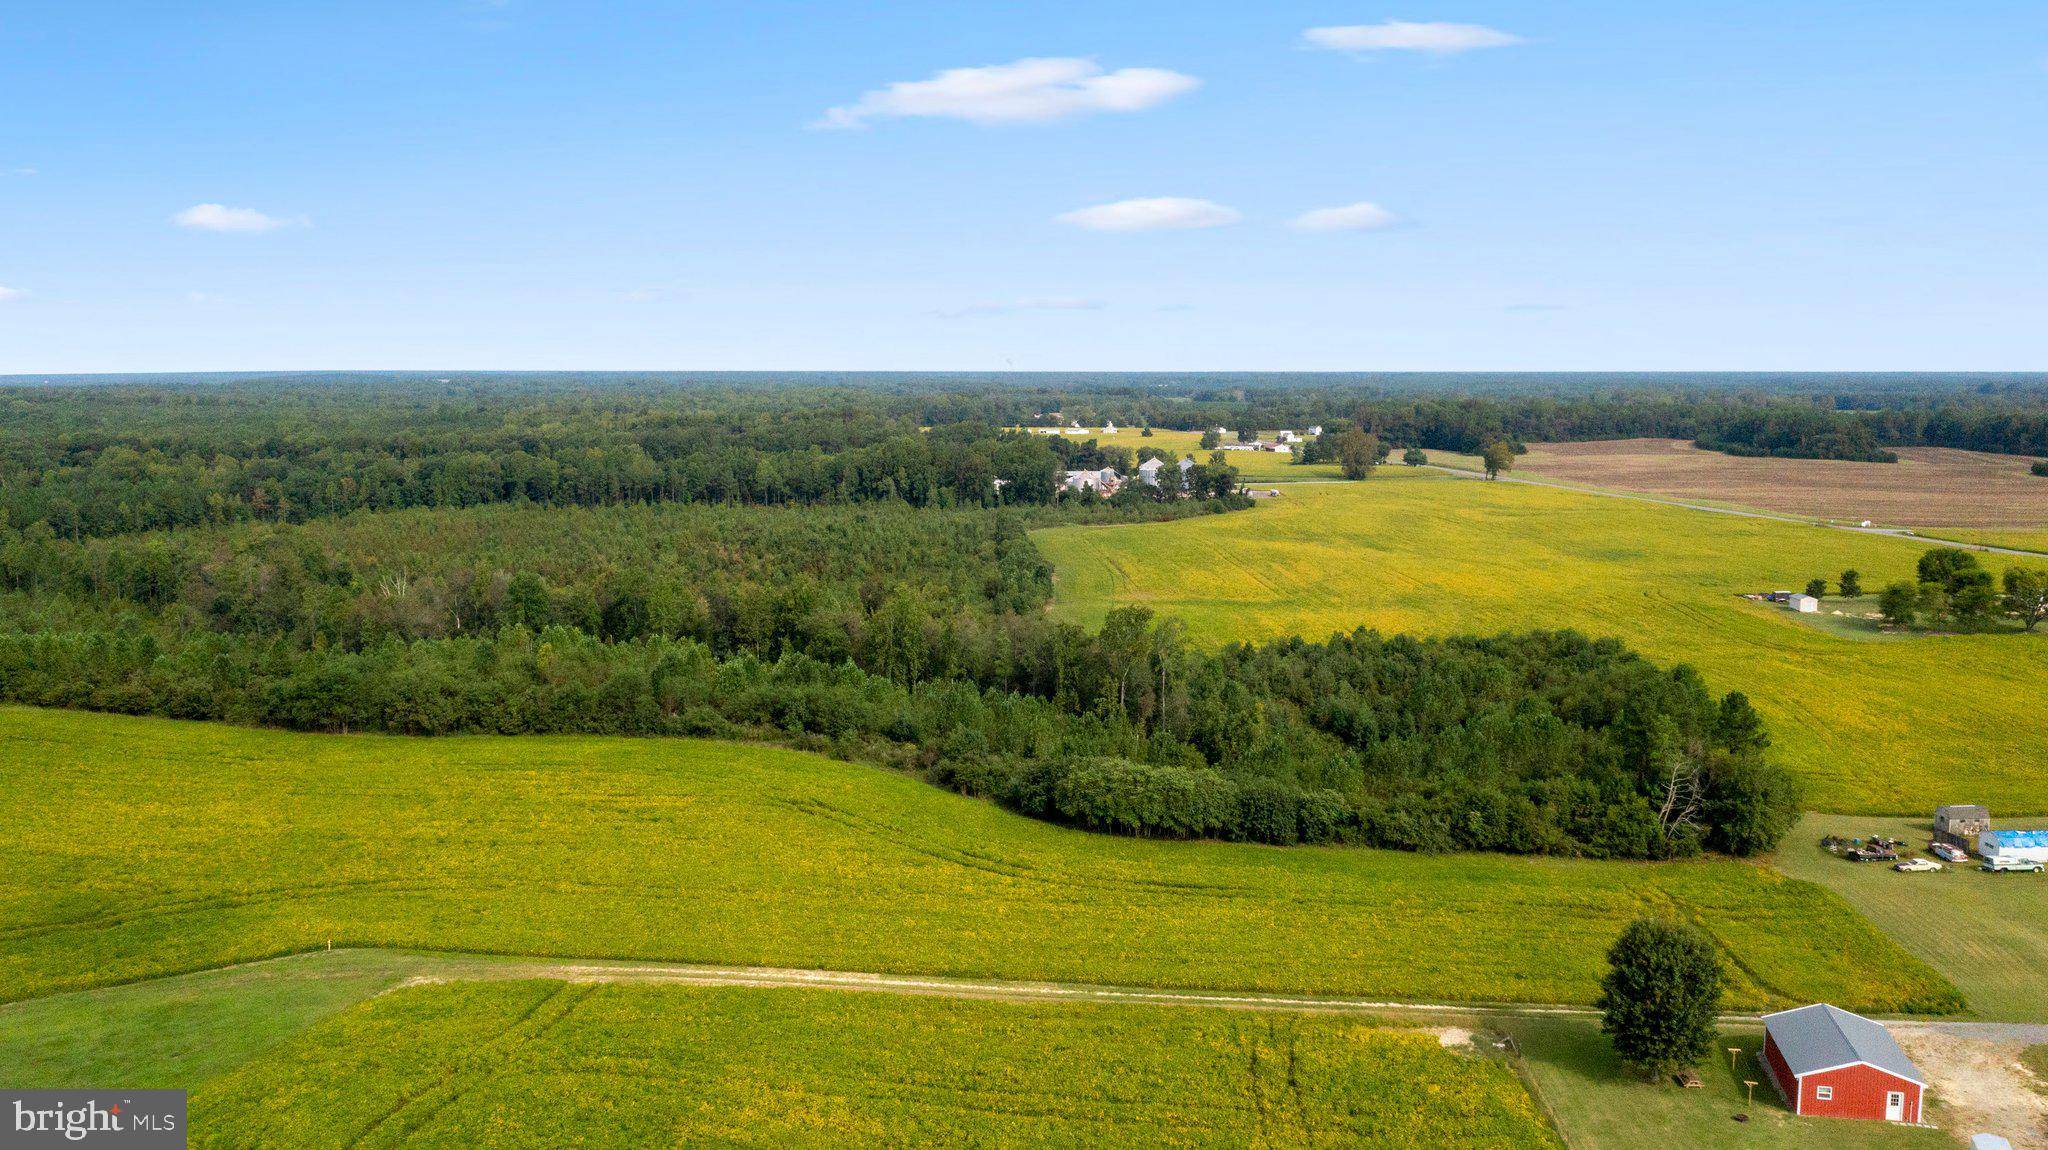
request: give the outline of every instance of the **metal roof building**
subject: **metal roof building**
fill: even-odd
[[[1919,1122],[1925,1079],[1882,1024],[1826,1004],[1817,1004],[1763,1016],[1767,1036],[1763,1056],[1773,1079],[1797,1114]]]

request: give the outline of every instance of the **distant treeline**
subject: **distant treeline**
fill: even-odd
[[[906,767],[939,784],[1082,827],[1144,835],[1658,858],[1711,848],[1749,854],[1774,844],[1797,810],[1789,778],[1763,762],[1764,730],[1739,694],[1716,700],[1690,669],[1661,670],[1614,643],[1561,633],[1424,641],[1369,634],[1200,652],[1141,610],[1117,611],[1095,632],[1047,618],[1050,574],[1024,532],[1032,525],[1206,513],[1226,504],[1192,501],[997,510],[916,510],[897,503],[797,508],[670,506],[438,509],[115,539],[61,540],[44,525],[0,530],[0,699],[326,730],[638,733],[761,736]]]
[[[250,383],[0,388],[0,520],[18,529],[42,521],[63,539],[241,522],[298,522],[355,511],[518,503],[573,507],[665,502],[829,505],[894,502],[918,507],[1040,505],[1057,500],[1060,470],[1130,463],[1127,454],[1072,437],[1024,436],[1001,429],[1047,418],[1183,429],[1364,426],[1387,445],[1475,453],[1490,443],[1650,436],[1692,438],[1705,447],[1744,454],[1885,460],[1896,445],[1933,445],[2048,456],[2048,395],[2010,388],[1986,395],[1915,397],[1886,391],[1825,396],[1653,390],[1611,395],[1418,396],[1351,387],[1142,387],[1120,382],[1094,388],[808,384],[783,388],[535,377],[514,385],[454,381]],[[1208,491],[1229,486],[1222,470],[1201,477]]]

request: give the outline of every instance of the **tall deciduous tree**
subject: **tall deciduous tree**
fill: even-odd
[[[1345,478],[1355,480],[1367,478],[1372,472],[1378,459],[1379,442],[1376,436],[1354,427],[1346,431],[1338,438],[1338,459]]]
[[[1640,919],[1625,929],[1608,953],[1609,968],[1597,1006],[1603,1011],[1602,1028],[1624,1062],[1650,1073],[1661,1074],[1696,1065],[1709,1056],[1714,1038],[1723,979],[1716,947],[1700,930],[1687,924],[1657,919]]]
[[[1496,441],[1485,446],[1481,454],[1488,479],[1496,479],[1499,474],[1512,468],[1515,454],[1512,445],[1504,441]]]
[[[1860,597],[1863,593],[1860,582],[1860,572],[1854,569],[1845,569],[1839,576],[1840,593],[1843,597],[1848,598]]]
[[[2048,571],[2031,567],[2014,566],[2007,569],[2003,578],[2004,593],[2003,607],[2006,612],[2020,620],[2026,630],[2031,631],[2048,616]]]

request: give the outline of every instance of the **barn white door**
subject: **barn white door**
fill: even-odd
[[[1905,1114],[1905,1097],[1902,1091],[1889,1091],[1886,1096],[1885,1120],[1890,1121],[1903,1121]]]

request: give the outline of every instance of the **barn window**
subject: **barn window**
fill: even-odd
[[[1815,1089],[1815,1096],[1817,1101],[1831,1101],[1833,1097],[1833,1091],[1831,1086],[1825,1085],[1818,1085]]]

